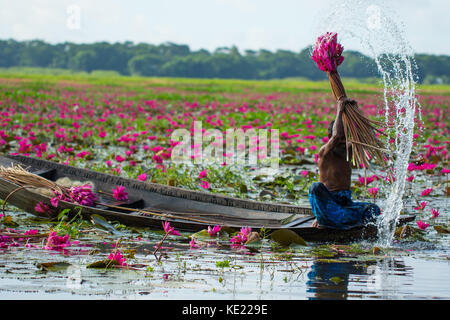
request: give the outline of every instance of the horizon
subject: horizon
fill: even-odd
[[[243,49],[233,45],[227,47],[225,46],[218,47],[211,50],[204,48],[194,49],[189,46],[189,44],[183,43],[176,43],[171,41],[167,41],[159,43],[135,42],[128,40],[111,42],[111,41],[82,42],[80,43],[69,41],[59,42],[53,43],[40,39],[19,40],[10,38],[8,39],[1,39],[0,37],[0,41],[7,41],[11,40],[19,42],[44,41],[43,42],[53,45],[68,43],[78,45],[92,45],[98,43],[107,43],[112,45],[118,43],[123,44],[130,41],[133,45],[144,44],[153,45],[157,46],[171,43],[175,45],[184,45],[188,46],[191,52],[202,50],[206,50],[211,53],[214,53],[215,50],[222,48],[229,48],[236,47],[241,55],[245,55],[245,51],[254,51],[265,50],[274,53],[278,51],[290,51],[296,53],[300,52],[310,47],[312,48],[312,44],[308,45],[301,49],[297,51],[292,50],[288,49],[271,49],[261,48],[256,50],[250,49]],[[431,53],[415,52],[415,55],[445,56],[450,56],[450,54],[437,54]],[[365,55],[363,52],[355,49],[349,49],[345,52],[357,52],[361,53]]]
[[[313,29],[321,11],[330,6],[332,0],[316,0],[313,4],[289,0],[285,0],[275,8],[269,0],[239,0],[198,0],[188,3],[177,0],[161,3],[136,0],[130,5],[117,1],[98,0],[94,5],[87,0],[26,0],[7,4],[2,0],[0,14],[0,39],[21,41],[40,40],[52,44],[68,42],[79,44],[89,44],[101,42],[114,43],[132,42],[133,44],[142,43],[157,45],[171,43],[189,46],[191,51],[206,50],[213,53],[217,48],[235,46],[242,54],[247,50],[268,50],[274,52],[278,50],[285,50],[297,52],[309,47],[315,42]],[[445,17],[450,8],[450,3],[444,0],[412,1],[401,0],[389,4],[388,8],[398,16],[398,21],[404,28],[405,37],[416,54],[450,55],[450,43],[440,39],[446,39],[446,31],[450,30],[450,21]],[[367,55],[361,47],[351,41],[343,44],[346,50],[358,51]],[[381,0],[376,2],[386,4]]]

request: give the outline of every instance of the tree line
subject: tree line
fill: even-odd
[[[311,48],[306,48],[298,52],[286,50],[278,50],[274,52],[262,49],[257,51],[251,50],[240,51],[235,47],[220,47],[212,52],[202,49],[193,52],[188,45],[171,43],[155,44],[126,42],[120,43],[99,42],[90,44],[79,44],[67,42],[55,44],[51,44],[40,40],[20,41],[9,39],[0,41],[0,67],[4,68],[13,67],[31,67],[54,68],[90,72],[97,70],[110,70],[125,75],[176,77],[215,78],[256,79],[278,79],[294,77],[302,77],[312,80],[321,80],[325,78],[325,74],[319,70],[311,59]],[[450,83],[450,56],[418,54],[414,57],[417,64],[417,81],[424,83]],[[345,61],[339,68],[340,76],[355,78],[368,78],[378,76],[377,67],[374,60],[356,51],[345,50]]]

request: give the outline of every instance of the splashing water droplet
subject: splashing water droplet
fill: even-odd
[[[377,223],[379,234],[378,241],[381,246],[390,246],[395,230],[395,226],[403,206],[403,199],[407,169],[413,142],[414,120],[416,109],[418,103],[415,94],[415,75],[417,68],[414,58],[414,52],[404,36],[403,25],[386,3],[382,1],[348,0],[335,5],[330,8],[329,14],[322,15],[315,32],[314,38],[329,31],[338,33],[340,44],[360,47],[362,52],[374,59],[384,86],[385,121],[393,125],[387,132],[394,140],[395,149],[389,164],[393,178],[387,198],[381,206],[383,212]]]

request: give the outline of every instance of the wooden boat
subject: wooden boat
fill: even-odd
[[[81,214],[87,219],[94,214],[100,215],[110,221],[117,221],[127,226],[147,227],[155,229],[162,229],[162,221],[169,221],[177,230],[195,232],[205,229],[210,225],[219,225],[237,230],[244,226],[248,226],[257,231],[264,227],[269,230],[289,229],[295,232],[307,241],[346,241],[374,237],[377,233],[376,226],[361,226],[346,230],[320,229],[311,226],[314,217],[310,207],[269,203],[240,199],[198,191],[187,190],[181,188],[140,181],[56,163],[49,161],[19,155],[15,156],[0,156],[0,166],[9,167],[20,165],[29,172],[52,181],[65,177],[73,180],[93,182],[99,199],[94,207],[82,206],[64,201],[59,201],[58,210],[82,208]],[[33,214],[46,217],[48,213],[37,213],[34,208],[39,201],[50,205],[50,197],[39,193],[33,188],[22,188],[17,184],[7,179],[0,178],[0,198],[6,199],[7,203]],[[112,195],[112,189],[119,185],[125,186],[130,198],[125,202],[116,202]],[[412,220],[414,216],[402,216],[398,224],[402,224]]]

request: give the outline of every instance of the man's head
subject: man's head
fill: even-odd
[[[333,120],[329,125],[327,130],[328,136],[328,138],[331,138],[333,133],[333,128],[335,121]]]

